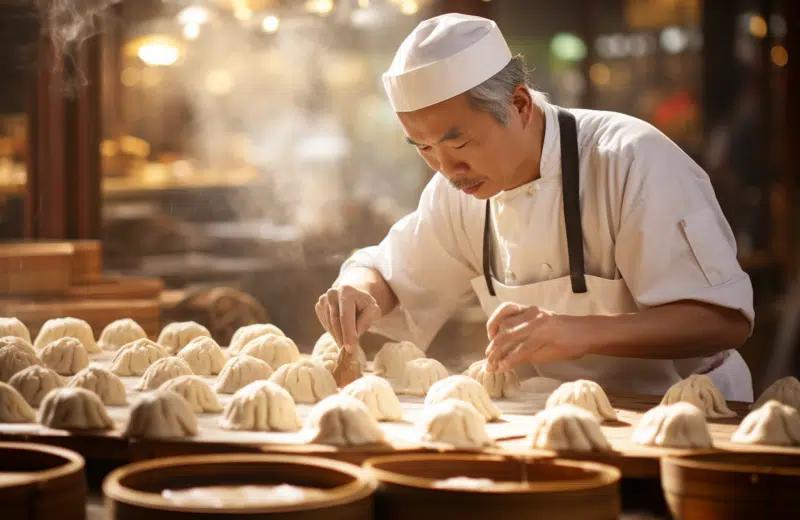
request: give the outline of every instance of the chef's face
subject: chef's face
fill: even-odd
[[[522,180],[525,158],[531,156],[531,141],[526,132],[532,117],[534,104],[529,91],[521,84],[515,91],[510,102],[508,123],[504,125],[488,112],[475,109],[469,104],[467,95],[463,94],[432,106],[413,112],[397,113],[405,132],[408,142],[415,147],[431,168],[441,173],[457,188],[479,199],[486,199],[530,180]]]

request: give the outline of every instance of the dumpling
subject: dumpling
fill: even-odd
[[[314,404],[329,396],[338,392],[338,387],[332,375],[322,365],[311,360],[304,360],[284,365],[275,371],[269,379],[286,389],[297,403]]]
[[[343,388],[341,393],[351,396],[363,402],[367,408],[371,416],[377,421],[400,421],[403,417],[403,409],[393,389],[388,381],[377,376],[371,375],[366,375],[354,381]]]
[[[321,362],[326,369],[332,373],[336,366],[340,352],[340,348],[329,333],[325,333],[317,342],[312,353],[312,358]],[[359,364],[362,372],[366,370],[367,361],[366,354],[360,346],[357,346],[355,357]]]
[[[147,369],[135,389],[142,391],[149,390],[153,390],[161,386],[164,382],[177,377],[189,375],[193,375],[189,364],[185,361],[177,357],[166,357],[157,360]]]
[[[73,388],[83,388],[96,394],[106,406],[124,406],[127,404],[125,387],[119,376],[105,369],[95,366],[90,366],[81,371],[73,377],[67,386]]]
[[[56,389],[47,394],[41,404],[37,420],[42,424],[51,428],[69,430],[108,430],[114,428],[114,422],[109,416],[100,398],[94,393],[83,388],[66,387]]]
[[[35,412],[26,401],[22,395],[12,386],[4,382],[0,382],[0,423],[25,423],[34,422],[35,418]]]
[[[771,399],[747,415],[731,438],[731,442],[746,444],[781,446],[800,446],[800,415],[796,409]]]
[[[723,395],[707,375],[694,374],[670,387],[662,399],[660,404],[667,405],[679,402],[687,402],[696,406],[709,418],[736,417],[736,413],[729,409]]]
[[[230,354],[238,354],[245,345],[256,338],[269,334],[280,336],[286,336],[277,326],[270,324],[253,324],[239,328],[232,337],[228,350]]]
[[[169,356],[168,352],[158,344],[148,339],[140,339],[126,345],[119,349],[114,356],[111,365],[111,371],[119,376],[139,376],[145,373],[148,367],[157,360]]]
[[[298,430],[301,424],[298,417],[295,404],[290,394],[282,387],[270,381],[255,381],[238,390],[226,407],[220,419],[221,428],[231,430],[294,432]]]
[[[9,384],[16,389],[29,404],[33,407],[38,407],[46,394],[52,390],[63,386],[63,382],[57,373],[52,369],[36,365],[33,365],[14,374],[9,380]]]
[[[115,321],[107,325],[102,331],[97,345],[104,350],[115,351],[123,346],[140,339],[147,339],[147,334],[141,326],[135,321],[129,318],[123,318]]]
[[[193,340],[176,355],[187,362],[195,375],[216,375],[220,373],[225,364],[226,360],[225,354],[219,345],[211,337],[198,337]]]
[[[180,438],[194,436],[198,434],[198,426],[197,419],[188,402],[179,394],[168,390],[158,389],[153,391],[144,393],[132,407],[129,420],[122,436],[129,438],[153,438],[157,439],[170,438]]]
[[[329,395],[314,406],[305,421],[305,428],[311,432],[311,443],[339,446],[355,446],[385,443],[386,441],[384,433],[361,401],[349,395],[343,394]]]
[[[12,345],[8,345],[0,348],[0,381],[5,382],[9,381],[14,374],[31,366],[37,365],[41,366],[42,362],[39,358],[29,352],[24,346]]]
[[[422,431],[422,442],[446,444],[456,448],[467,449],[479,449],[492,444],[486,429],[484,417],[470,404],[458,399],[447,399],[430,406],[426,406],[423,417],[418,426]]]
[[[594,414],[583,408],[568,404],[563,404],[537,413],[533,419],[531,432],[527,438],[529,447],[533,449],[546,449],[560,451],[588,452],[593,451],[608,451],[612,448],[602,431],[599,421]]]
[[[756,409],[765,403],[771,400],[775,400],[785,405],[790,406],[796,409],[800,409],[800,381],[792,376],[779,379],[774,382],[764,391],[756,402],[752,405],[752,409]]]
[[[454,375],[439,381],[430,387],[425,400],[425,407],[433,405],[452,398],[463,401],[472,405],[481,415],[487,421],[491,421],[497,419],[501,416],[500,410],[494,405],[486,391],[481,384],[469,377],[464,375]]]
[[[87,349],[75,338],[69,337],[65,337],[54,341],[42,349],[40,355],[45,366],[52,369],[61,375],[70,376],[75,374],[89,365],[89,359]]]
[[[521,388],[519,379],[515,371],[511,370],[504,372],[486,372],[487,359],[477,361],[470,366],[465,373],[482,384],[491,398],[510,398],[519,394]]]
[[[29,344],[31,343],[31,337],[28,328],[18,319],[14,317],[2,317],[0,320],[0,337],[11,336],[20,338]]]
[[[172,391],[181,395],[187,402],[195,413],[215,413],[221,411],[222,407],[219,402],[211,386],[201,378],[195,375],[183,375],[166,381],[159,387],[162,389]]]
[[[547,399],[545,407],[552,408],[564,404],[571,404],[585,409],[594,414],[597,419],[601,421],[614,421],[618,418],[616,412],[611,405],[605,392],[600,385],[593,381],[585,380],[578,380],[570,382],[564,383],[557,388]]]
[[[373,368],[375,375],[391,379],[399,379],[403,377],[406,364],[412,360],[426,357],[425,353],[414,344],[407,341],[401,342],[386,342],[376,355],[373,362]]]
[[[38,357],[38,354],[34,348],[23,338],[15,336],[7,336],[3,337],[0,337],[0,349],[11,347],[25,350],[28,353],[32,356]]]
[[[637,444],[686,449],[708,449],[714,445],[703,412],[695,406],[687,402],[678,402],[670,405],[660,405],[650,410],[643,415],[633,432],[632,439]]]
[[[411,396],[424,397],[428,392],[432,385],[443,379],[447,378],[449,374],[445,367],[437,360],[429,358],[418,358],[410,361],[406,364],[402,380],[398,386],[398,393]]]
[[[280,366],[300,360],[300,353],[295,343],[289,338],[272,334],[267,334],[253,339],[244,346],[239,353],[249,355],[260,359],[266,362],[273,370],[277,370]]]
[[[176,354],[191,341],[198,337],[211,337],[209,330],[205,327],[192,321],[186,322],[173,322],[164,327],[158,337],[157,343],[163,347],[172,354]]]
[[[232,394],[243,387],[254,381],[267,379],[273,374],[273,370],[267,363],[260,359],[247,355],[238,355],[229,359],[218,376],[216,382],[216,391],[219,393]]]
[[[78,340],[86,349],[89,354],[98,353],[102,350],[97,346],[91,326],[86,321],[75,318],[68,317],[48,320],[42,327],[37,337],[33,346],[38,350],[43,348],[56,340],[66,337],[72,337]]]

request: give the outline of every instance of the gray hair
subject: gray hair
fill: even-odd
[[[531,88],[529,72],[522,56],[517,55],[499,72],[487,80],[467,92],[467,99],[472,108],[489,113],[504,126],[508,125],[510,105],[513,93],[516,87],[521,84]]]

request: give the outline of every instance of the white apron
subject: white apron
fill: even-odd
[[[489,204],[487,200],[484,239],[484,275],[474,278],[471,283],[487,316],[492,314],[502,302],[511,302],[528,306],[536,306],[564,315],[604,315],[637,312],[637,307],[623,279],[611,280],[584,274],[583,245],[580,214],[577,131],[574,116],[567,111],[559,109],[559,122],[561,137],[563,203],[570,269],[569,276],[532,284],[512,287],[502,284],[491,276],[491,242]],[[741,355],[734,349],[709,358],[692,358],[673,360],[641,359],[594,355],[587,355],[577,360],[551,362],[519,368],[522,376],[538,375],[565,381],[580,379],[594,380],[608,391],[631,392],[653,395],[663,395],[671,385],[694,373],[706,373],[721,391],[727,400],[753,402],[753,392],[750,372]]]

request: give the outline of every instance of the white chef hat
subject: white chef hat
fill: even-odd
[[[499,72],[510,62],[512,55],[508,45],[495,22],[481,17],[452,13],[438,16],[421,22],[401,44],[389,69],[383,76],[384,85],[395,112],[411,112],[450,99],[479,85]]]

